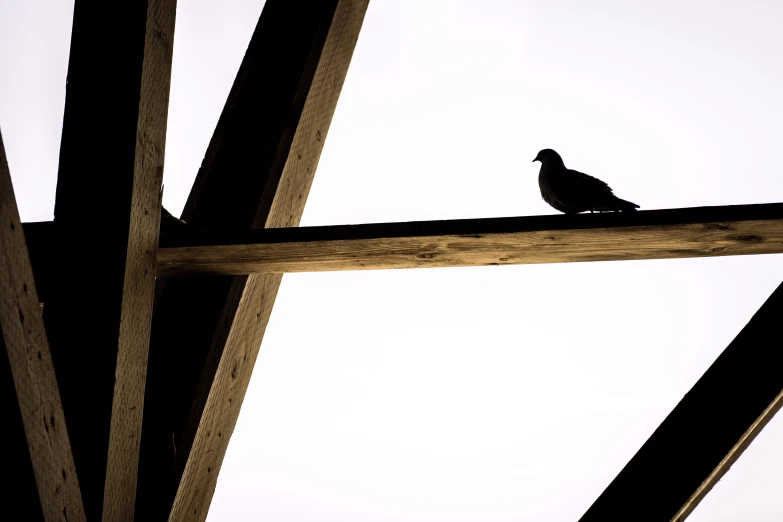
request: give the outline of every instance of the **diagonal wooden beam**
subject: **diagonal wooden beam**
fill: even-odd
[[[255,228],[297,226],[303,209],[367,7],[367,0],[267,0],[196,180],[182,218],[202,229],[225,228],[240,230]],[[147,402],[154,405],[145,409],[137,513],[146,520],[203,520],[206,516],[225,449],[233,429],[280,282],[280,275],[168,280],[160,293],[155,313],[148,374]]]
[[[583,516],[581,522],[631,519],[643,522],[681,522],[726,472],[783,404],[783,329],[780,324],[783,313],[783,284],[781,284],[759,310]]]
[[[103,506],[103,521],[134,521],[138,468],[146,378],[155,285],[155,271],[161,210],[161,185],[163,172],[177,0],[148,0],[135,152],[132,193],[123,289],[119,323],[119,335]]]
[[[214,232],[171,241],[160,252],[157,269],[161,277],[201,274],[219,275],[468,266],[678,258],[783,253],[783,203],[771,204],[693,208],[646,211],[629,214],[600,214],[573,216],[545,216],[397,223],[257,230],[242,232]]]
[[[86,520],[59,390],[38,300],[31,264],[16,203],[3,143],[0,135],[0,328],[2,332],[0,343],[5,347],[18,401],[44,519],[48,521],[71,520]],[[16,477],[6,477],[13,482]]]
[[[133,520],[146,369],[154,289],[154,270],[157,245],[176,0],[134,0],[110,3],[94,0],[75,1],[55,210],[58,258],[44,312],[73,445],[74,456],[88,519]],[[84,246],[96,237],[107,253],[100,265],[89,268],[80,258],[62,255]]]

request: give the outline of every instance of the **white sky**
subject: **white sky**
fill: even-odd
[[[781,281],[783,256],[286,275],[212,502],[210,520],[341,521],[572,521],[578,519]],[[525,215],[555,213],[540,200],[532,158],[540,148],[556,148],[569,166],[599,177],[643,209],[783,201],[783,184],[778,157],[783,135],[782,1],[655,1],[372,0],[302,222],[307,225]],[[50,0],[0,0],[0,122],[23,221],[52,219],[73,2]],[[179,0],[163,202],[174,214],[180,212],[262,7],[262,1]],[[782,520],[783,419],[776,418],[690,518],[697,522]]]

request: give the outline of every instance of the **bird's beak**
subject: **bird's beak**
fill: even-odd
[[[538,156],[536,156],[536,157],[533,161],[533,162],[540,161],[540,160]]]

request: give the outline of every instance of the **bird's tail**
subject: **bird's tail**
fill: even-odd
[[[621,211],[625,212],[632,211],[636,211],[636,209],[641,208],[637,204],[624,200],[613,195],[611,195],[601,206],[602,207],[596,210],[615,211]]]
[[[616,197],[616,202],[620,208],[618,210],[625,211],[636,211],[636,209],[641,208],[636,204]]]

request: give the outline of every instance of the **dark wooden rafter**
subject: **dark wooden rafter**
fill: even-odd
[[[81,494],[57,381],[33,277],[33,272],[16,203],[3,143],[0,135],[0,328],[2,332],[0,343],[4,346],[13,380],[42,511],[29,516],[41,516],[48,521],[70,520],[75,521],[86,520]],[[6,480],[15,481],[16,477],[7,476]]]
[[[615,520],[664,521],[681,522],[727,471],[783,403],[783,330],[780,325],[783,314],[783,284],[781,284],[737,336],[699,380],[584,515],[580,522]]]
[[[153,291],[174,26],[176,0],[137,0],[108,4],[94,0],[75,1],[55,210],[57,260],[44,313],[73,448],[87,519],[131,520],[133,516]],[[62,254],[82,247],[98,237],[107,257],[91,271],[80,259]]]
[[[199,274],[238,274],[499,265],[567,262],[653,259],[783,253],[783,204],[773,204],[657,210],[623,214],[601,214],[574,216],[542,216],[337,226],[207,233],[169,242],[159,255],[158,275],[164,277]]]
[[[297,227],[365,13],[368,0],[267,0],[182,216],[195,228],[247,230],[252,228]],[[142,442],[137,519],[203,520],[206,516],[227,444],[232,433],[280,281],[280,275],[195,278],[165,281],[156,307],[148,374],[147,401]]]

